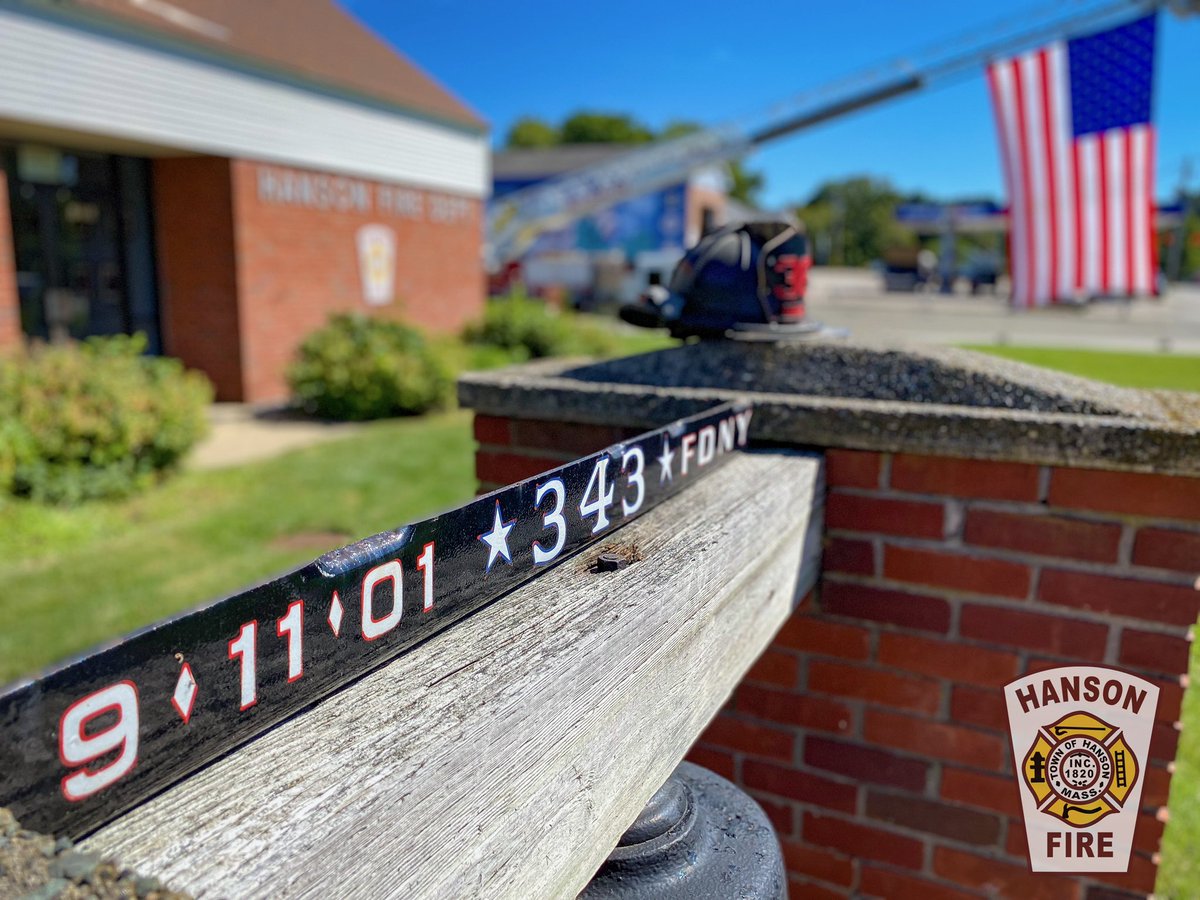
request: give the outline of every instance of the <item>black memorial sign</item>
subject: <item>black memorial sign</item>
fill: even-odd
[[[425,521],[380,534],[328,554],[297,571],[151,627],[34,679],[0,691],[0,805],[7,806],[30,828],[78,837],[486,604],[683,488],[746,443],[752,409],[743,405],[727,405],[614,446]]]

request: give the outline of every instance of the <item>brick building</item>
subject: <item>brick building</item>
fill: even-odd
[[[0,8],[0,238],[0,347],[30,338],[53,339],[142,331],[154,351],[177,356],[212,377],[220,399],[277,400],[286,395],[283,372],[299,341],[336,311],[362,310],[442,331],[456,329],[483,307],[482,202],[488,191],[488,135],[482,119],[329,0],[16,0]]]

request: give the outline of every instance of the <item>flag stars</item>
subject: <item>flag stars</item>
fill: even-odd
[[[488,547],[488,559],[484,572],[489,572],[499,557],[503,559],[507,564],[512,565],[511,553],[508,544],[508,536],[515,524],[515,519],[504,522],[499,501],[496,501],[493,522],[491,530],[479,535],[478,539]]]
[[[670,448],[669,439],[664,436],[662,453],[657,457],[657,461],[660,467],[660,484],[669,480],[673,480],[673,473],[672,469],[675,451]]]

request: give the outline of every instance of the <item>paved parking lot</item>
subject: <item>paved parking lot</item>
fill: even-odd
[[[870,341],[881,340],[953,344],[988,343],[1200,354],[1200,285],[1173,286],[1163,299],[1130,302],[1097,302],[1082,308],[1059,307],[1030,311],[1011,311],[1003,297],[959,295],[884,293],[881,277],[872,271],[818,268],[811,273],[808,306],[810,316],[829,325],[848,328],[852,337]]]

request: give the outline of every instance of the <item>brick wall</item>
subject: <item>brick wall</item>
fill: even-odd
[[[242,160],[231,162],[246,400],[279,400],[287,396],[283,373],[303,337],[325,324],[332,312],[355,311],[402,320],[432,332],[455,332],[483,311],[484,279],[481,255],[482,201],[355,179],[365,192],[367,210],[313,207],[309,202],[274,202],[260,196],[259,179],[263,169],[283,178],[299,171]],[[374,222],[392,228],[396,237],[395,303],[370,307],[363,301],[356,236],[359,227]],[[400,214],[380,201],[381,191],[391,198],[398,189],[412,206]]]
[[[745,787],[773,817],[783,845],[794,897],[949,898],[991,896],[1101,900],[1150,893],[1154,884],[1190,645],[1191,626],[1200,614],[1200,595],[1192,586],[1200,556],[1200,479],[830,449],[823,582],[802,604],[689,755]],[[1020,674],[1071,662],[1115,665],[1156,681],[1161,693],[1130,872],[1111,876],[1032,875],[1029,871],[1001,687]],[[477,473],[483,489],[506,484],[629,435],[625,429],[476,415]]]
[[[404,320],[430,332],[455,332],[482,312],[485,296],[481,253],[482,201],[351,178],[366,200],[366,211],[338,209],[338,201],[307,194],[284,203],[261,198],[258,177],[264,167],[286,176],[329,177],[245,160],[198,156],[153,159],[153,199],[164,350],[212,378],[219,400],[278,401],[288,396],[283,374],[301,340],[336,312],[357,311]],[[375,222],[396,232],[396,302],[383,306],[369,306],[363,301],[356,236],[360,226]],[[20,342],[21,335],[6,184],[0,178],[0,346]]]
[[[233,230],[233,217],[229,159],[215,157],[159,158],[153,161],[153,199],[160,295],[160,316],[165,353],[182,359],[186,365],[202,370],[212,379],[219,400],[240,400],[243,396],[243,374]]]
[[[0,176],[0,348],[17,345],[22,341],[19,300],[16,281],[16,269],[12,231],[12,222],[8,199],[8,183],[6,178]]]

